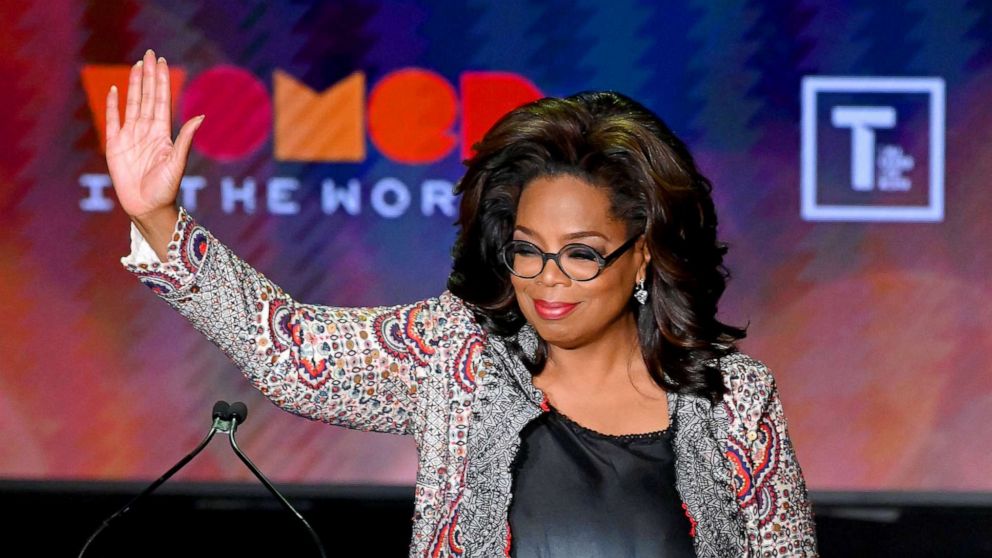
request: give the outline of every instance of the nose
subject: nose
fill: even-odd
[[[536,278],[537,282],[545,286],[551,286],[559,284],[570,284],[572,280],[564,272],[555,260],[548,258],[541,272]]]

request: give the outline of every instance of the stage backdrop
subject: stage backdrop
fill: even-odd
[[[643,101],[687,141],[711,181],[733,277],[720,308],[725,322],[751,325],[743,348],[775,372],[801,465],[812,489],[992,491],[992,279],[992,188],[992,4],[980,1],[637,2],[627,1],[502,2],[56,2],[3,4],[0,179],[0,437],[0,477],[18,479],[144,479],[156,477],[204,436],[214,400],[245,400],[252,410],[240,440],[262,469],[279,482],[413,484],[416,460],[413,439],[327,427],[280,411],[252,389],[226,357],[118,264],[128,250],[128,223],[109,186],[101,145],[103,94],[149,46],[170,61],[174,77],[176,125],[193,114],[207,114],[191,157],[181,202],[214,234],[301,302],[351,306],[405,303],[441,293],[448,273],[457,201],[450,195],[470,146],[500,114],[532,98],[611,88]],[[188,481],[239,481],[251,478],[224,444],[215,444],[182,475]]]

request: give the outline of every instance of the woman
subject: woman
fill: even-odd
[[[191,139],[203,116],[189,120],[172,144],[167,63],[150,51],[131,70],[124,124],[119,122],[115,87],[107,95],[107,158],[118,199],[132,221],[132,253],[121,262],[233,359],[261,392],[285,410],[335,425],[416,436],[419,450],[411,556],[814,556],[817,552],[812,511],[771,372],[733,346],[746,333],[715,319],[727,275],[708,184],[684,146],[658,118],[632,100],[615,93],[585,93],[564,99],[545,98],[518,108],[498,121],[479,144],[457,189],[462,196],[459,233],[447,292],[412,304],[364,309],[299,304],[225,247],[175,202]]]

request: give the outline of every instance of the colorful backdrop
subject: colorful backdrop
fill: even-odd
[[[246,400],[252,412],[239,441],[263,470],[280,482],[413,484],[416,459],[412,439],[326,427],[279,411],[254,391],[222,353],[119,266],[128,249],[128,221],[115,202],[101,151],[102,93],[149,47],[168,59],[174,71],[176,125],[192,114],[207,113],[191,158],[181,201],[201,223],[300,301],[351,306],[402,303],[439,294],[448,275],[456,202],[451,196],[468,144],[509,107],[542,95],[562,96],[586,89],[615,89],[638,99],[660,115],[687,142],[711,181],[733,275],[720,310],[725,322],[751,325],[743,347],[776,373],[796,450],[812,490],[991,490],[992,356],[992,188],[992,4],[982,1],[647,2],[631,1],[503,2],[54,2],[2,4],[0,142],[0,477],[16,479],[153,479],[195,445],[205,433],[214,400]],[[188,481],[239,481],[251,478],[225,445],[216,443],[181,474]]]

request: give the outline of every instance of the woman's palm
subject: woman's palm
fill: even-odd
[[[119,200],[125,212],[131,216],[140,216],[174,204],[185,167],[193,134],[203,120],[202,115],[185,122],[174,144],[171,138],[171,96],[168,67],[164,59],[155,60],[154,51],[148,50],[141,61],[131,68],[123,127],[119,121],[117,88],[112,86],[107,99],[107,135],[106,152],[109,171]]]

